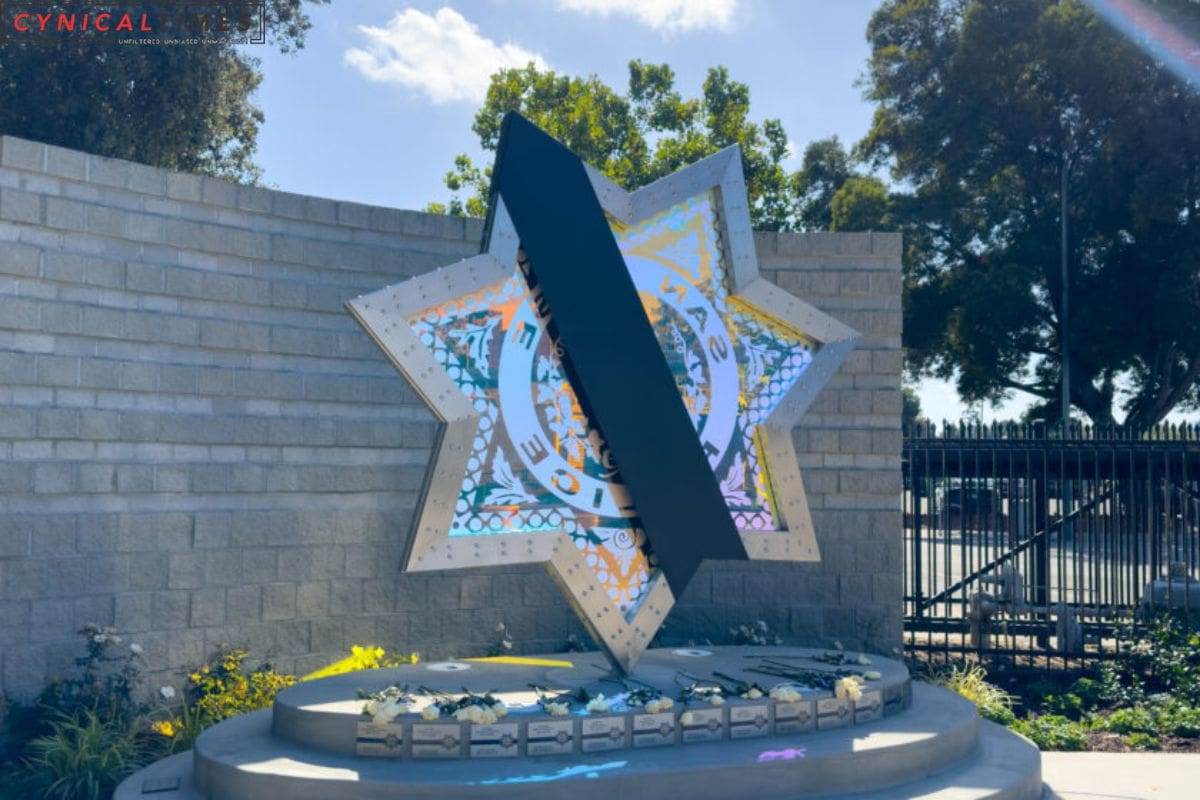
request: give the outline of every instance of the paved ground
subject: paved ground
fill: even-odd
[[[1200,754],[1108,753],[1043,753],[1043,779],[1050,789],[1047,799],[1076,800],[1197,800],[1200,796]]]

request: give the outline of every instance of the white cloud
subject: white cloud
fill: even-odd
[[[789,137],[786,143],[786,153],[782,163],[799,164],[802,153],[801,149],[794,140]]]
[[[670,34],[710,28],[727,29],[731,25],[740,0],[557,0],[559,8],[604,16],[615,14],[633,17],[639,22],[661,33]]]
[[[543,70],[547,67],[541,56],[512,43],[499,44],[481,35],[477,27],[451,8],[443,7],[431,15],[411,8],[397,12],[386,27],[358,26],[358,30],[367,38],[366,47],[346,50],[344,60],[371,81],[397,84],[423,92],[436,104],[462,100],[480,103],[485,98],[490,76],[501,68],[523,67],[531,61]]]

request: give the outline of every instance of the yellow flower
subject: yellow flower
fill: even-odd
[[[155,721],[151,726],[151,730],[167,738],[174,738],[176,731],[173,721]]]

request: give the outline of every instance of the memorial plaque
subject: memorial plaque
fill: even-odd
[[[891,684],[884,687],[883,692],[884,714],[888,716],[900,713],[903,709],[902,705],[903,689],[901,685],[895,684]]]
[[[686,743],[710,741],[715,741],[724,738],[725,728],[725,707],[712,708],[691,710],[692,718],[690,724],[681,726],[681,740]]]
[[[627,716],[603,716],[601,717],[586,717],[581,719],[581,748],[583,752],[594,752],[626,748]]]
[[[411,730],[411,750],[413,758],[458,758],[462,756],[462,727],[460,723],[431,723],[429,724],[413,724]]]
[[[639,714],[633,715],[633,727],[632,738],[634,747],[653,747],[674,744],[676,739],[676,718],[673,711]]]
[[[528,722],[526,732],[526,753],[531,756],[568,754],[574,752],[575,734],[575,719],[556,719],[554,720],[540,720]]]
[[[731,147],[632,193],[624,192],[519,115],[509,113],[502,123],[481,255],[353,300],[349,309],[431,407],[443,425],[404,558],[408,571],[524,563],[546,563],[596,641],[621,670],[632,670],[703,558],[816,561],[819,554],[790,431],[853,347],[858,333],[759,277],[738,147]],[[629,403],[629,382],[635,381],[638,403]]]
[[[474,724],[469,727],[470,737],[469,754],[473,758],[515,757],[519,755],[519,724],[515,723]]]
[[[853,722],[853,713],[850,701],[846,699],[828,698],[817,701],[817,727],[822,730],[841,727],[849,725]]]
[[[749,738],[769,735],[771,728],[770,706],[766,704],[742,704],[736,703],[729,706],[729,725],[730,737],[734,739]]]
[[[816,713],[815,702],[811,700],[802,700],[795,702],[780,702],[774,704],[774,730],[776,734],[787,734],[813,730],[816,726]]]
[[[854,702],[854,723],[859,724],[878,719],[883,716],[883,700],[881,691],[864,691],[859,699]]]
[[[403,725],[399,722],[381,723],[361,721],[357,723],[356,744],[356,756],[398,758],[403,755],[404,733]]]

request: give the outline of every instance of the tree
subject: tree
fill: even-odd
[[[830,138],[813,141],[806,147],[800,169],[793,177],[793,186],[798,199],[797,215],[800,226],[807,230],[828,230],[832,225],[832,204],[834,196],[851,177],[855,176],[850,157],[836,135]]]
[[[911,372],[955,378],[964,400],[995,399],[1017,389],[1042,398],[1042,414],[1058,417],[1061,380],[1060,212],[1064,172],[1067,183],[1070,401],[1097,423],[1113,424],[1119,409],[1132,429],[1155,424],[1178,405],[1200,405],[1200,98],[1188,85],[1094,15],[1081,0],[886,0],[868,25],[872,54],[865,86],[877,105],[872,129],[859,147],[875,166],[890,165],[893,177],[909,190],[891,197],[892,212],[906,234],[905,343]],[[1200,12],[1184,0],[1149,4],[1195,21]]]
[[[522,69],[504,69],[492,76],[485,103],[475,116],[473,128],[485,150],[495,152],[504,113],[519,111],[627,190],[632,190],[735,143],[742,146],[743,171],[751,204],[751,216],[756,229],[786,230],[796,225],[791,177],[781,163],[788,157],[787,135],[777,119],[756,123],[749,120],[750,88],[731,79],[725,67],[709,69],[701,97],[684,100],[674,88],[674,74],[668,65],[651,65],[630,61],[628,91],[620,95],[593,75],[583,79],[539,70],[532,64]],[[480,169],[465,155],[459,155],[444,182],[455,195],[448,203],[429,203],[427,211],[482,216],[485,211],[491,167]]]
[[[902,389],[902,428],[907,431],[917,424],[925,421],[923,414],[920,400],[914,389],[905,385]]]
[[[139,46],[121,45],[106,39],[66,36],[29,42],[11,34],[0,41],[0,133],[171,169],[252,181],[260,174],[252,159],[262,112],[249,100],[262,78],[257,61],[228,44]],[[284,52],[302,47],[310,22],[299,0],[269,0],[265,3],[267,38]],[[70,11],[68,4],[52,8]]]

